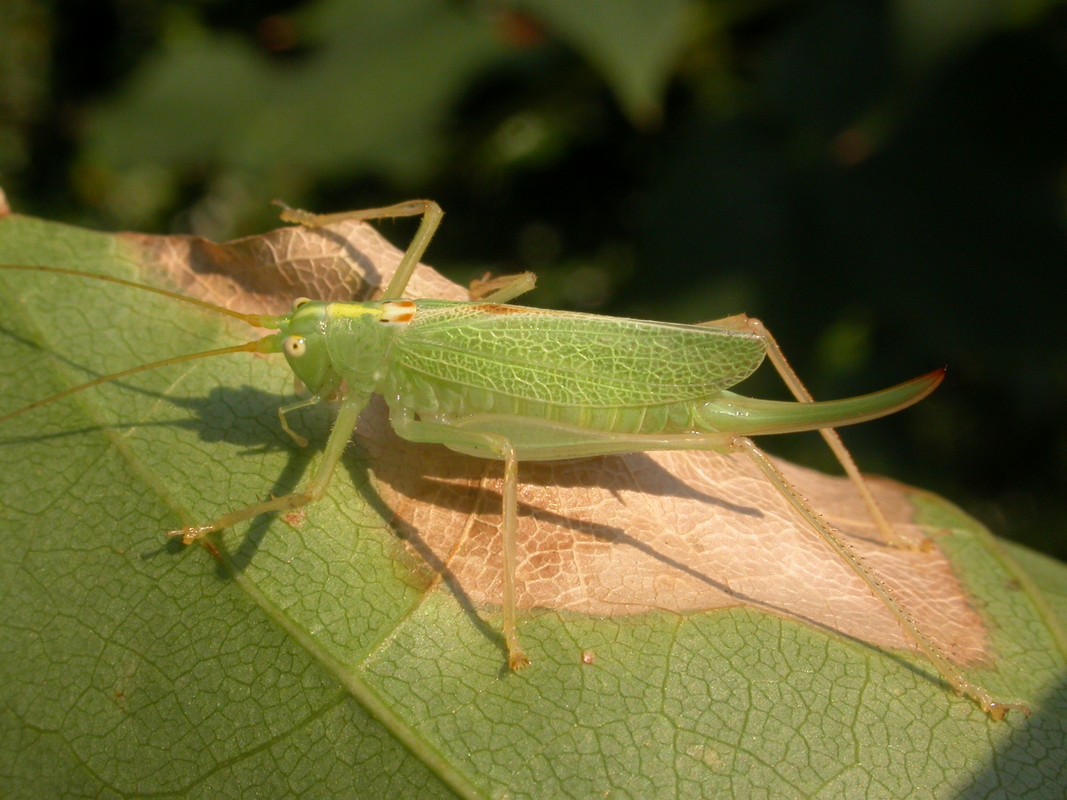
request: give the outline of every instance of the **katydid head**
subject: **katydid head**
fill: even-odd
[[[327,303],[298,298],[294,303],[291,313],[280,320],[278,326],[281,350],[294,374],[312,394],[319,396],[331,395],[340,386],[341,377],[333,367],[326,345]]]

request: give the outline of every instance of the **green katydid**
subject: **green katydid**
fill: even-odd
[[[540,310],[505,304],[530,288],[529,277],[493,282],[482,301],[403,300],[402,296],[443,215],[432,201],[413,201],[383,208],[323,216],[286,208],[282,219],[315,229],[339,221],[421,215],[419,228],[379,301],[335,304],[298,299],[288,314],[277,316],[242,314],[193,298],[115,278],[59,268],[3,265],[0,269],[39,271],[86,277],[150,291],[277,331],[255,341],[144,365],[96,379],[0,417],[0,423],[93,386],[166,365],[235,352],[282,353],[311,396],[278,410],[282,427],[299,445],[307,442],[288,425],[287,413],[325,401],[337,402],[339,410],[318,466],[305,489],[230,512],[211,522],[169,532],[187,544],[259,515],[300,509],[324,496],[361,413],[374,393],[384,396],[396,434],[412,442],[443,445],[462,454],[503,461],[503,631],[510,667],[516,671],[530,664],[519,638],[516,613],[518,463],[662,450],[709,450],[746,454],[813,531],[861,578],[950,685],[998,719],[1025,706],[1000,702],[982,687],[969,681],[900,605],[883,582],[797,492],[749,436],[819,429],[855,486],[888,543],[901,545],[833,427],[868,421],[920,402],[941,383],[943,369],[868,396],[816,403],[787,362],[772,335],[756,320],[742,315],[693,326]],[[728,390],[754,371],[767,356],[798,402],[767,401],[743,397]]]

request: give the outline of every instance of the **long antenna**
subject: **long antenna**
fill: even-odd
[[[203,300],[186,296],[179,293],[108,275],[98,274],[68,268],[34,265],[20,265],[2,264],[0,270],[11,271],[36,272],[78,277],[106,282],[149,292],[235,318],[255,327],[278,329],[279,321],[284,318],[275,316],[240,313]]]
[[[51,404],[96,386],[125,378],[129,376],[163,367],[221,355],[243,352],[262,353],[275,353],[281,350],[280,334],[272,334],[260,339],[233,346],[171,357],[163,360],[141,365],[104,376],[60,392],[32,403],[13,412],[0,416],[0,424],[34,410]]]

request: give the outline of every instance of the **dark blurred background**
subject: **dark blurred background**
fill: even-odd
[[[744,311],[766,321],[817,398],[873,391],[947,363],[948,381],[934,396],[908,413],[844,432],[862,468],[930,489],[964,506],[999,534],[1067,558],[1064,493],[1067,486],[1067,279],[1067,7],[1042,0],[963,0],[695,2],[680,0],[476,2],[472,0],[109,2],[0,0],[0,184],[18,211],[103,229],[198,233],[222,240],[275,226],[274,197],[321,212],[379,205],[421,195],[439,200],[448,216],[426,259],[456,279],[533,268],[542,279],[529,304],[692,322]],[[815,438],[783,437],[763,444],[795,460],[832,470],[832,458]],[[745,386],[749,394],[785,396],[771,373]],[[380,227],[403,247],[412,229],[399,221]]]

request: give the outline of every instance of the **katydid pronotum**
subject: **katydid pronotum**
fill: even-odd
[[[530,664],[519,637],[516,611],[518,463],[665,450],[711,450],[747,456],[799,517],[865,584],[952,688],[977,703],[991,718],[1002,719],[1011,709],[1027,713],[1025,705],[1002,702],[965,676],[903,608],[882,580],[798,493],[749,436],[819,430],[841,464],[889,546],[903,547],[834,428],[886,416],[920,401],[941,384],[943,369],[867,396],[816,403],[785,359],[775,339],[760,322],[743,314],[694,326],[541,310],[506,304],[532,286],[528,275],[489,283],[483,299],[467,302],[401,299],[441,220],[441,208],[431,201],[413,201],[386,207],[324,216],[286,208],[281,218],[312,229],[342,221],[421,215],[419,228],[380,299],[372,302],[321,302],[300,298],[284,316],[245,314],[162,289],[65,268],[0,264],[2,270],[38,271],[95,279],[159,294],[275,331],[257,340],[212,351],[178,356],[98,378],[0,417],[0,423],[93,386],[164,366],[233,352],[281,353],[311,396],[278,409],[281,426],[299,446],[308,444],[286,421],[290,411],[329,401],[339,408],[318,464],[304,489],[235,510],[207,523],[169,532],[187,544],[260,515],[301,509],[324,496],[361,415],[374,393],[384,397],[395,433],[411,442],[442,445],[465,455],[502,461],[503,634],[512,671]],[[745,398],[728,390],[755,371],[767,357],[796,399],[796,403]]]

